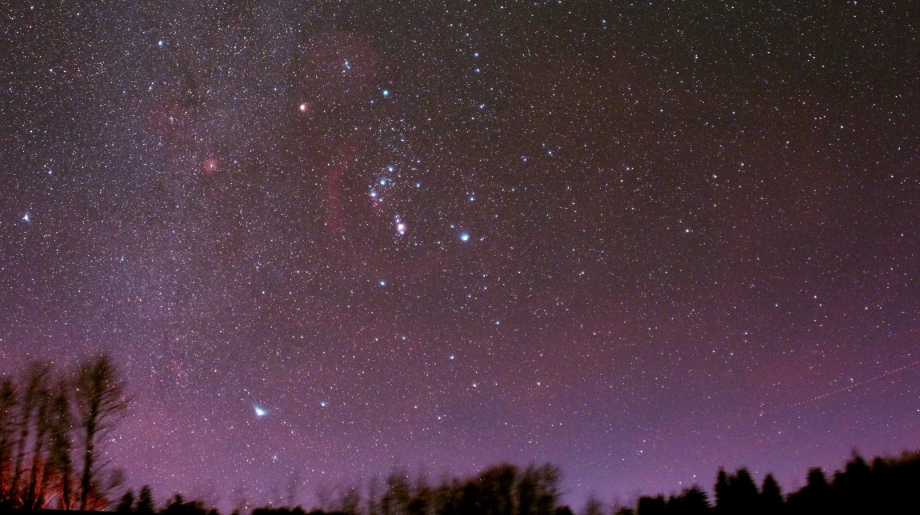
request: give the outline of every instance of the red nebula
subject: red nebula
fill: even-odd
[[[209,175],[212,175],[217,172],[219,167],[220,163],[219,159],[215,157],[209,157],[203,160],[202,167],[204,172]]]

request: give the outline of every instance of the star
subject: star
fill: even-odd
[[[868,454],[909,447],[920,404],[905,407],[920,369],[911,335],[920,298],[909,294],[920,235],[905,222],[920,215],[911,187],[911,127],[920,124],[920,113],[905,108],[913,90],[910,69],[882,64],[911,60],[910,44],[861,48],[865,38],[840,38],[828,59],[828,35],[871,32],[881,19],[891,42],[915,38],[910,15],[857,11],[847,2],[796,2],[778,12],[642,3],[642,8],[560,9],[556,0],[465,10],[455,5],[422,13],[393,3],[273,2],[256,9],[170,9],[60,2],[18,11],[5,22],[20,42],[5,61],[6,97],[0,140],[13,142],[0,173],[0,291],[0,376],[20,384],[37,354],[71,365],[108,349],[125,373],[134,406],[110,449],[113,467],[124,467],[132,491],[149,482],[155,496],[203,494],[223,512],[290,499],[292,505],[319,501],[306,485],[371,486],[360,477],[387,476],[393,464],[477,478],[478,467],[510,459],[517,467],[549,459],[563,470],[564,500],[580,513],[592,491],[606,499],[680,490],[695,472],[707,489],[719,466],[772,472],[782,484],[800,483],[802,446],[815,466],[840,464],[851,447]],[[777,459],[748,454],[749,436],[720,428],[727,420],[769,439]],[[122,22],[118,31],[85,30],[76,46],[68,21]],[[827,23],[804,32],[789,20],[817,18]],[[675,39],[670,19],[693,19]],[[641,42],[622,40],[629,27],[642,27]],[[877,420],[888,422],[882,441],[871,438]],[[735,47],[760,51],[723,51],[725,32]],[[835,159],[857,148],[859,159]]]
[[[214,174],[218,169],[220,165],[220,161],[215,157],[208,157],[203,161],[202,166],[204,172],[209,175]]]

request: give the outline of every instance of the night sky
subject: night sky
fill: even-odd
[[[310,505],[318,491],[403,467],[437,477],[472,473],[498,462],[552,462],[564,470],[564,500],[577,508],[590,493],[606,501],[713,484],[718,468],[750,467],[756,481],[772,470],[785,489],[801,486],[808,467],[839,468],[855,449],[870,457],[920,446],[920,10],[902,1],[704,2],[368,2],[364,1],[166,2],[15,2],[4,2],[0,26],[0,374],[18,374],[31,359],[48,359],[63,368],[105,351],[119,364],[134,397],[130,415],[105,449],[135,487],[149,483],[159,499],[178,491],[228,507],[241,495],[258,505],[287,498],[289,484],[298,484],[297,501]]]

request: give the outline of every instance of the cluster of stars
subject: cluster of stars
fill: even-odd
[[[917,89],[914,63],[916,14],[862,3],[755,10],[728,5],[608,4],[585,9],[563,2],[445,6],[258,2],[177,9],[68,2],[12,6],[5,17],[5,99],[0,138],[0,373],[8,373],[43,355],[65,364],[105,350],[122,366],[134,389],[136,408],[106,452],[127,469],[129,485],[152,484],[155,492],[189,492],[198,484],[215,484],[225,505],[236,490],[263,504],[276,503],[278,484],[340,482],[387,473],[394,462],[461,472],[500,462],[556,462],[565,472],[568,502],[592,492],[609,497],[664,491],[736,465],[797,479],[808,466],[835,466],[853,446],[870,455],[916,446],[909,430],[918,411],[916,334],[920,309],[914,272],[918,265]]]

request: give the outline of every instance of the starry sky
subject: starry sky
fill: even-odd
[[[574,2],[366,1],[140,2],[89,3],[22,0],[2,6],[0,78],[0,373],[16,373],[35,358],[66,367],[105,351],[120,365],[134,398],[130,415],[105,449],[133,485],[151,484],[158,497],[179,491],[229,507],[236,495],[258,504],[285,499],[295,484],[297,501],[310,504],[317,491],[404,467],[430,475],[467,474],[499,462],[551,462],[562,467],[564,500],[578,506],[589,493],[607,501],[713,483],[718,468],[750,467],[756,481],[772,470],[785,488],[800,486],[809,466],[840,467],[854,448],[869,456],[920,447],[920,12],[896,1]]]

